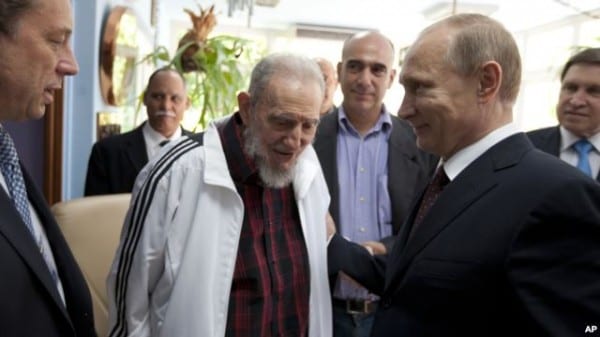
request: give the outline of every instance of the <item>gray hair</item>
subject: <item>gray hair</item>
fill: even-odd
[[[518,94],[521,80],[521,60],[517,45],[511,34],[498,22],[486,16],[478,14],[461,14],[452,16],[433,25],[432,27],[446,26],[450,28],[451,38],[446,56],[446,61],[453,66],[458,73],[465,76],[470,76],[476,74],[482,64],[488,61],[495,61],[501,66],[503,74],[499,94],[500,99],[505,102],[514,102]]]
[[[0,33],[7,35],[15,35],[18,29],[18,22],[22,15],[29,10],[34,7],[39,0],[0,0]]]
[[[293,54],[281,53],[276,53],[267,56],[260,61],[254,68],[251,75],[249,90],[248,90],[251,98],[252,106],[255,107],[258,102],[264,99],[269,99],[269,83],[274,76],[279,76],[289,79],[295,79],[304,82],[313,81],[319,84],[322,93],[324,93],[325,87],[324,79],[319,67],[315,61],[307,57]]]

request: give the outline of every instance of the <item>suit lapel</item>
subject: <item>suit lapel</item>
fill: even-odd
[[[401,257],[397,265],[392,268],[395,272],[393,276],[386,280],[386,289],[392,284],[401,276],[417,254],[423,250],[427,245],[433,239],[457,217],[467,209],[469,205],[475,202],[485,194],[492,190],[496,183],[491,172],[483,173],[480,174],[456,179],[450,184],[446,188],[434,205],[433,205],[412,237],[408,240],[409,233],[412,226],[404,226],[401,237],[398,239],[402,244],[400,248]],[[412,224],[416,212],[412,212],[409,220]]]
[[[47,265],[39,251],[38,247],[14,206],[9,196],[5,193],[4,189],[0,188],[0,214],[2,214],[2,219],[0,222],[0,232],[12,245],[42,284],[57,305],[61,312],[68,318],[68,315],[61,299],[54,281],[49,273]],[[21,167],[29,199],[38,214],[43,227],[48,232],[47,206],[39,204],[41,197],[38,191],[33,187],[31,179],[22,165]],[[46,209],[46,212],[41,211],[42,207]],[[56,249],[52,245],[52,250]],[[59,261],[56,261],[58,266]],[[52,240],[49,241],[53,244]]]
[[[418,172],[422,170],[419,166],[417,149],[415,145],[415,140],[408,135],[412,134],[409,130],[405,130],[396,118],[392,118],[393,126],[389,141],[388,156],[388,189],[392,206],[392,217],[394,230],[401,229],[403,224],[407,217],[407,213],[411,210],[411,206],[415,201],[415,197],[419,191],[415,190],[420,181],[418,177]]]
[[[183,128],[181,128],[182,132],[182,135],[185,136],[190,136],[194,134],[194,133],[190,131]]]
[[[126,156],[131,163],[134,168],[137,173],[145,166],[148,161],[148,157],[144,138],[143,133],[143,128],[146,122],[142,124],[142,125],[135,129],[130,138],[124,145],[124,149]]]
[[[538,139],[532,139],[532,140],[537,148],[545,152],[560,158],[560,140],[561,142],[560,126],[550,128],[546,129],[542,134],[538,135]],[[596,178],[596,182],[600,182],[600,171]]]
[[[337,158],[336,151],[337,147],[338,117],[338,111],[337,109],[333,112],[324,116],[321,120],[321,124],[319,128],[318,139],[314,145],[316,151],[317,151],[321,166],[324,168],[323,172],[326,180],[331,198],[331,203],[330,208],[332,216],[337,226],[339,222],[339,189],[337,171]]]
[[[468,207],[493,189],[498,183],[496,176],[496,172],[518,164],[523,153],[532,149],[532,145],[523,134],[517,134],[502,141],[494,146],[473,162],[466,168],[449,184],[429,211],[409,241],[408,237],[412,226],[404,226],[398,237],[398,245],[389,257],[388,274],[386,278],[385,292],[394,291],[397,286],[417,254],[423,250],[435,237],[465,211]],[[415,204],[407,223],[412,224],[419,204]]]
[[[549,130],[551,131],[547,133],[545,138],[540,144],[539,148],[543,151],[551,154],[558,157],[560,153],[560,131],[559,127],[556,127]]]

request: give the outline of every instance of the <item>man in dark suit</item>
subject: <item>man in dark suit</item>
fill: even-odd
[[[461,14],[444,19],[425,29],[407,53],[400,76],[405,93],[399,114],[415,128],[419,147],[442,158],[436,174],[399,233],[393,249],[387,258],[371,256],[365,249],[346,240],[339,235],[333,235],[328,248],[330,273],[342,269],[382,296],[371,336],[381,336],[582,336],[600,323],[600,186],[577,170],[554,157],[535,149],[524,133],[519,133],[512,121],[512,108],[519,89],[521,70],[518,48],[510,33],[492,18],[476,14]],[[332,234],[336,227],[329,225],[328,230]]]
[[[149,78],[143,101],[147,111],[148,120],[132,131],[100,140],[93,146],[89,160],[84,195],[94,195],[120,193],[131,193],[136,178],[141,169],[165,144],[182,136],[191,134],[180,126],[184,113],[189,107],[190,103],[187,95],[185,82],[181,74],[172,68],[165,67],[155,71]]]
[[[577,167],[600,182],[600,48],[589,48],[581,51],[571,57],[565,65],[561,74],[561,88],[558,103],[556,108],[559,125],[532,131],[528,133],[529,138],[537,148],[560,158],[570,164]]]
[[[410,204],[415,194],[425,186],[437,162],[433,157],[417,149],[414,133],[408,124],[389,113],[383,103],[383,99],[395,76],[393,65],[394,49],[388,38],[377,32],[369,31],[356,34],[344,42],[341,61],[338,65],[338,78],[345,98],[339,108],[321,118],[314,145],[322,167],[331,196],[330,213],[343,236],[355,242],[362,243],[375,253],[382,254],[387,251],[385,243],[390,247],[395,235],[410,211]],[[378,298],[342,274],[332,280],[334,336],[369,337]]]
[[[90,295],[82,274],[45,200],[19,160],[11,137],[0,124],[0,276],[0,297],[3,303],[0,307],[0,336],[20,336],[69,337],[95,336]],[[9,2],[3,0],[0,6],[0,85],[0,123],[7,121],[17,121],[41,118],[45,112],[45,106],[53,102],[55,89],[60,89],[63,78],[78,73],[78,66],[70,46],[70,38],[73,27],[72,9],[70,0],[48,0],[42,1],[14,0]]]

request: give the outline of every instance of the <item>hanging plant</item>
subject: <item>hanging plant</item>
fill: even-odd
[[[203,130],[210,120],[226,115],[234,111],[237,105],[237,92],[245,88],[249,79],[250,67],[261,55],[255,50],[256,46],[250,41],[242,38],[226,35],[208,37],[217,23],[213,5],[207,10],[200,9],[199,15],[188,9],[183,10],[190,16],[193,26],[179,41],[177,50],[172,58],[165,46],[160,46],[143,58],[142,62],[151,61],[156,65],[160,62],[167,62],[183,75],[186,80],[189,95],[193,107],[201,111],[195,128]]]

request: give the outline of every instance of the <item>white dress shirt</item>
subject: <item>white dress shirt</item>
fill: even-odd
[[[514,123],[510,123],[494,130],[476,142],[462,149],[449,158],[443,163],[445,171],[450,181],[451,181],[462,172],[465,168],[493,146],[503,140],[519,132],[515,124]]]
[[[149,159],[154,157],[161,149],[160,143],[166,140],[172,141],[177,139],[182,136],[182,131],[181,126],[177,128],[172,136],[168,138],[165,137],[161,134],[153,129],[147,121],[142,129],[146,147],[147,154]]]

